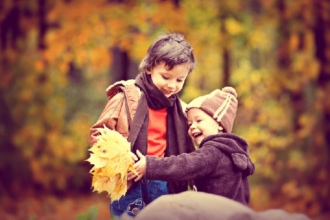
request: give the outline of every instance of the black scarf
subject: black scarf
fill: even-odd
[[[142,91],[142,95],[139,101],[138,107],[135,116],[134,116],[132,128],[130,132],[128,140],[132,145],[132,152],[135,153],[138,148],[143,155],[147,155],[148,128],[149,122],[148,107],[155,110],[167,108],[167,143],[165,155],[168,156],[191,152],[195,149],[192,141],[187,132],[187,128],[186,119],[184,115],[178,95],[175,94],[168,98],[153,84],[150,74],[142,73],[137,76],[135,83]]]

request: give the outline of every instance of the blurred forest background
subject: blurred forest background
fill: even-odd
[[[251,193],[251,207],[258,211],[274,208],[280,208],[292,213],[297,211],[318,220],[330,219],[330,49],[330,3],[326,0],[167,0],[1,0],[0,5],[0,156],[0,219],[74,219],[75,214],[85,212],[92,204],[98,207],[99,219],[109,219],[108,200],[104,194],[91,193],[91,177],[88,173],[91,165],[84,161],[87,157],[89,128],[96,122],[107,101],[105,90],[110,84],[118,80],[135,78],[138,73],[138,65],[157,36],[166,31],[183,33],[194,49],[198,67],[190,74],[180,95],[186,103],[196,97],[228,85],[235,87],[239,95],[239,107],[233,132],[245,138],[250,144],[250,155],[256,166],[256,173],[250,177]]]

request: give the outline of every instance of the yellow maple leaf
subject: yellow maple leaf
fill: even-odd
[[[98,157],[94,154],[90,154],[90,158],[85,161],[87,161],[91,163],[92,164],[94,164],[94,167],[92,168],[101,168],[105,166],[108,162],[108,159],[103,158],[99,157]]]
[[[127,193],[127,173],[130,171],[138,175],[136,171],[133,166],[130,151],[130,143],[119,133],[104,126],[104,128],[99,128],[98,130],[100,133],[98,141],[88,150],[92,152],[89,158],[85,161],[87,161],[94,165],[90,172],[93,176],[92,184],[93,192],[96,191],[100,193],[104,191],[107,192],[112,201],[118,200]]]

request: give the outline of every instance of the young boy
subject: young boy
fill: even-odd
[[[107,90],[108,102],[104,110],[95,125],[91,128],[89,140],[91,146],[96,143],[99,133],[96,128],[103,128],[103,125],[120,133],[131,143],[131,150],[134,154],[138,150],[144,155],[157,158],[161,158],[194,151],[194,146],[187,132],[186,119],[182,107],[181,102],[177,94],[181,90],[186,79],[189,74],[195,67],[195,61],[193,53],[193,48],[187,43],[182,35],[171,33],[169,34],[164,34],[157,38],[149,48],[147,52],[147,56],[143,59],[140,65],[140,69],[142,73],[137,76],[135,80],[122,81],[110,86]],[[113,201],[110,206],[111,212],[114,216],[119,216],[126,211],[130,215],[134,217],[144,206],[160,196],[170,193],[178,193],[187,190],[187,181],[173,181],[168,184],[164,181],[148,181],[144,179],[143,181],[128,181],[128,190],[125,196],[118,201]]]
[[[145,175],[145,179],[172,181],[193,179],[198,191],[210,193],[223,196],[248,205],[250,194],[249,189],[248,176],[253,174],[255,169],[253,164],[249,158],[248,143],[243,139],[231,133],[238,103],[236,91],[232,87],[227,87],[222,90],[215,90],[211,94],[204,96],[198,98],[189,103],[186,110],[188,119],[189,128],[188,133],[195,143],[199,145],[199,149],[191,153],[163,158],[144,157],[140,152],[136,152],[141,159],[134,166],[139,175]],[[131,175],[127,176],[130,180]]]

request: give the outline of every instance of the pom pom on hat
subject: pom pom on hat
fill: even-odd
[[[225,87],[221,90],[218,89],[207,95],[199,97],[190,102],[186,108],[186,112],[192,108],[198,108],[202,110],[208,114],[222,126],[228,134],[232,131],[233,123],[236,116],[236,112],[238,103],[236,90],[231,87]]]
[[[236,90],[232,87],[225,87],[221,90],[224,92],[229,93],[235,96],[236,99],[237,97],[237,95]]]

